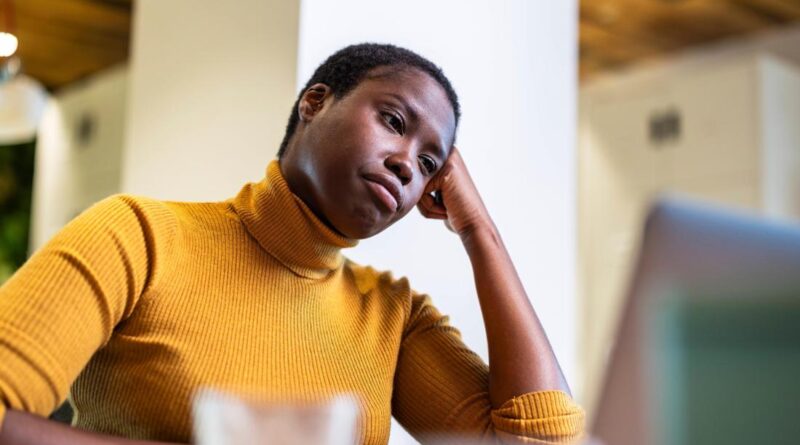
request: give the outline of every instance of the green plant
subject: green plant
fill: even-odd
[[[0,146],[0,284],[7,280],[27,259],[32,197],[32,191],[35,151],[35,141],[23,144]]]

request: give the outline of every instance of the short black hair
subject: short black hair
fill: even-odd
[[[355,88],[367,75],[370,71],[378,67],[390,67],[399,70],[411,68],[418,69],[429,75],[441,85],[449,100],[454,112],[456,128],[460,117],[460,107],[457,95],[450,82],[441,69],[430,61],[410,50],[389,44],[363,43],[345,47],[327,58],[316,70],[300,92],[292,108],[284,137],[278,152],[278,159],[283,155],[296,128],[299,120],[297,109],[300,100],[305,91],[316,83],[324,83],[330,88],[334,98],[339,99]]]

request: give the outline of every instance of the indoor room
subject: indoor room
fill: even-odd
[[[586,445],[792,444],[800,429],[794,420],[800,389],[800,138],[800,0],[454,0],[393,2],[356,0],[0,0],[0,445],[98,443],[298,444],[569,443]]]

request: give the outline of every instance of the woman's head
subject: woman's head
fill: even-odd
[[[280,146],[278,157],[282,157],[294,133],[299,121],[298,106],[305,92],[315,84],[320,83],[327,85],[330,89],[331,94],[337,99],[341,98],[353,89],[377,67],[390,67],[396,70],[415,68],[427,74],[437,81],[445,91],[453,109],[457,126],[460,116],[460,107],[456,93],[441,69],[425,58],[407,49],[388,44],[363,43],[346,47],[329,56],[315,71],[298,96],[290,114],[285,134]]]
[[[408,213],[416,204],[431,179],[445,163],[452,148],[460,112],[457,97],[450,83],[439,68],[415,53],[392,45],[362,44],[345,48],[332,55],[319,67],[301,92],[294,106],[279,153],[282,172],[293,191],[324,221],[336,231],[350,238],[365,238],[378,233]]]

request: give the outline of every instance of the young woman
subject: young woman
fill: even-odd
[[[0,443],[136,443],[140,440],[186,442],[191,440],[191,400],[197,388],[208,387],[259,395],[271,400],[324,399],[344,392],[358,395],[362,408],[361,444],[380,444],[388,441],[391,415],[422,441],[445,435],[527,443],[569,441],[582,433],[583,412],[572,400],[557,362],[507,252],[454,144],[459,115],[458,98],[440,68],[410,51],[390,45],[364,44],[345,48],[325,60],[302,90],[292,111],[284,141],[261,182],[245,185],[236,197],[220,203],[179,203],[120,195],[101,201],[68,225],[0,289]],[[381,232],[416,207],[427,218],[440,219],[459,236],[471,261],[489,346],[489,367],[463,344],[459,335],[424,294],[414,292],[407,281],[345,259],[340,250]],[[58,405],[68,394],[75,411],[74,430],[40,418]]]

